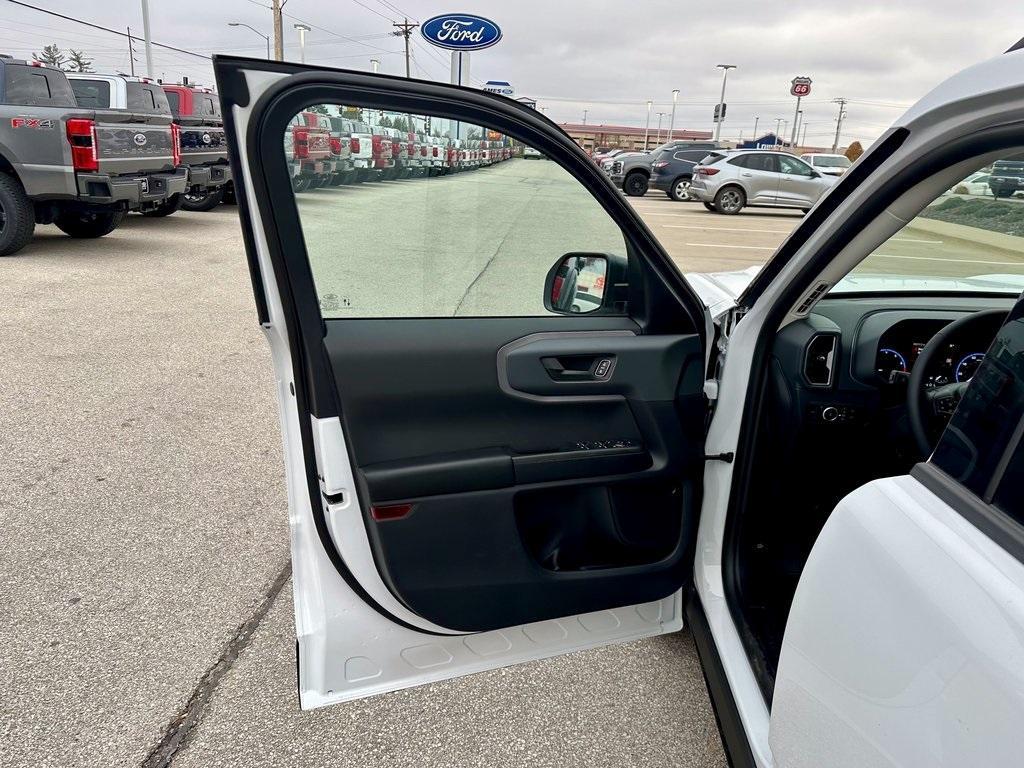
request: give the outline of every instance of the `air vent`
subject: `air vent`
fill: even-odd
[[[832,385],[834,367],[836,362],[836,353],[838,337],[832,334],[819,334],[812,338],[806,349],[804,364],[804,375],[809,385],[817,387],[828,387]]]
[[[795,314],[802,316],[806,314],[814,305],[826,292],[830,286],[828,282],[819,282],[806,296],[797,309]]]

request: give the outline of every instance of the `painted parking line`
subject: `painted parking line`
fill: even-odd
[[[709,226],[689,225],[663,224],[658,225],[667,228],[675,228],[701,230],[736,232],[770,233],[781,234],[790,234],[792,230],[761,229],[751,228],[738,228]]]
[[[934,256],[918,256],[887,254],[876,253],[871,255],[867,258],[881,258],[911,260],[921,260],[934,261],[955,264],[976,264],[994,266],[1007,266],[1024,267],[1024,259],[1017,261],[991,261],[971,259],[966,259],[946,258]]]
[[[938,245],[943,244],[943,241],[933,240],[926,240],[906,238],[894,237],[891,241],[899,242],[903,242],[923,244],[933,244]]]
[[[775,246],[755,246],[733,245],[729,245],[718,243],[690,243],[688,242],[683,245],[690,247],[726,248],[730,249],[761,250],[774,251],[778,248]]]

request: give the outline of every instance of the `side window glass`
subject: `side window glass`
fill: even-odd
[[[791,175],[796,175],[808,177],[811,175],[811,169],[804,163],[794,158],[783,155],[779,155],[777,159],[779,164],[780,173]]]
[[[492,129],[435,116],[385,112],[346,105],[313,105],[292,120],[284,137],[284,152],[323,318],[360,318],[525,316],[600,311],[605,314],[622,314],[624,306],[604,297],[606,284],[621,290],[627,253],[623,232],[591,194],[563,167]],[[323,115],[353,120],[350,133],[336,136],[317,117]],[[349,153],[339,151],[340,143],[331,139],[348,138]]]
[[[992,502],[1024,524],[1024,440],[1024,301],[1020,301],[1011,312],[970,381],[966,392],[935,450],[930,461],[982,499]],[[999,485],[992,489],[993,481]]]
[[[750,163],[754,156],[746,155],[741,155],[726,161],[730,164],[742,168],[748,168],[752,167]]]

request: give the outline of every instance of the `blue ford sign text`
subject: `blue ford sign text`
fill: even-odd
[[[493,22],[488,19],[470,14],[446,14],[433,17],[422,23],[420,28],[423,37],[433,45],[457,51],[468,51],[484,49],[497,43],[502,35],[500,28]]]

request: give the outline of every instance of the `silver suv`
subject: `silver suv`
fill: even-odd
[[[711,153],[695,167],[689,193],[692,199],[701,200],[707,209],[725,214],[735,214],[747,206],[756,206],[798,208],[807,212],[836,181],[836,177],[824,176],[802,160],[785,152],[754,150],[734,150]]]

